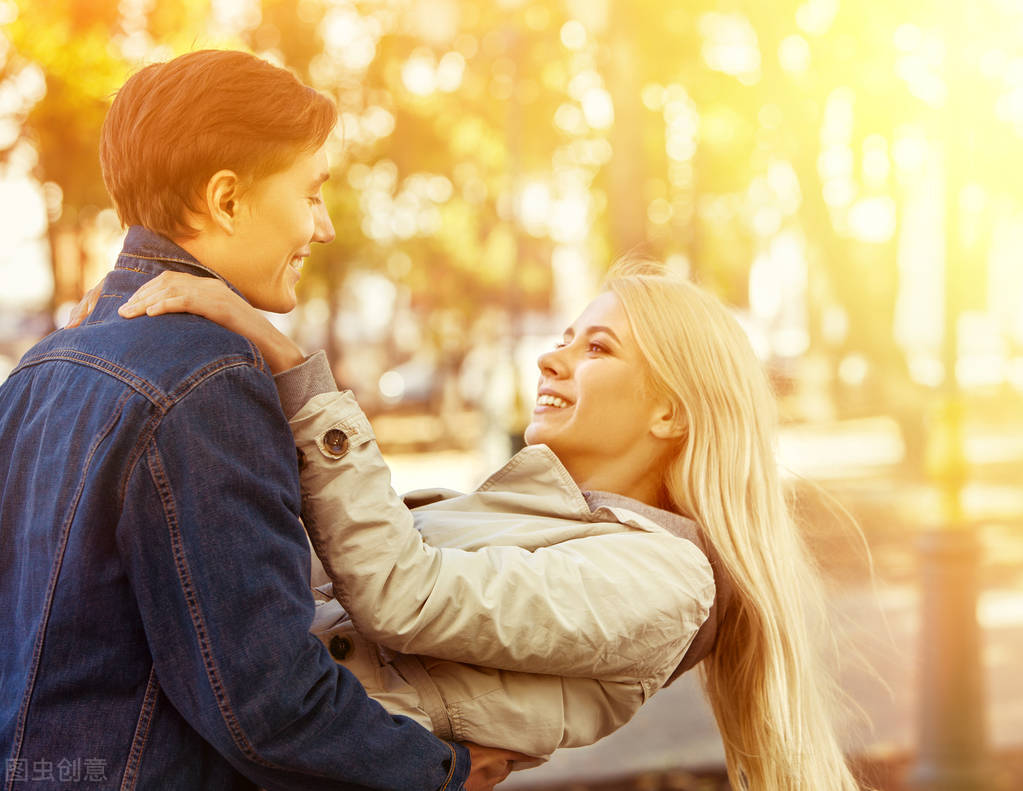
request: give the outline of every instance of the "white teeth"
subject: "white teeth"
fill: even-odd
[[[537,399],[537,406],[550,406],[558,408],[564,408],[569,407],[570,403],[559,397],[550,395],[540,395]]]

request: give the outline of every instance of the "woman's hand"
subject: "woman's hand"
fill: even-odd
[[[260,351],[274,374],[303,363],[305,356],[297,345],[275,327],[260,313],[219,279],[166,271],[141,286],[118,310],[120,316],[128,319],[144,315],[154,316],[169,313],[190,313],[202,316],[248,338]]]
[[[69,329],[79,326],[95,307],[102,292],[102,288],[105,282],[105,277],[94,286],[86,292],[82,298],[75,306],[72,310],[66,323],[63,329]]]

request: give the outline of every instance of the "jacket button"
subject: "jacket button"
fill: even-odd
[[[353,648],[353,644],[350,638],[336,635],[331,639],[329,646],[329,650],[333,658],[339,662],[345,660],[351,653]]]
[[[327,452],[336,457],[341,457],[346,452],[348,443],[348,438],[346,433],[339,429],[332,429],[327,431],[323,438],[323,443]]]

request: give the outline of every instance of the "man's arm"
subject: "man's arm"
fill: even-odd
[[[172,406],[146,445],[127,482],[118,541],[137,598],[161,687],[188,722],[244,774],[267,789],[342,789],[369,788],[431,791],[461,788],[469,770],[467,750],[444,743],[405,717],[393,717],[366,695],[354,676],[334,663],[321,643],[308,632],[314,610],[307,584],[308,548],[300,521],[295,449],[270,378],[249,366],[235,366],[207,377]]]

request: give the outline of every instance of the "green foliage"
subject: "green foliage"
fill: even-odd
[[[326,192],[339,238],[311,260],[301,288],[331,298],[351,267],[374,268],[410,288],[415,305],[450,308],[468,320],[486,304],[515,312],[548,306],[554,248],[565,243],[589,254],[597,271],[639,243],[656,257],[683,256],[700,279],[737,304],[746,304],[750,267],[782,233],[800,240],[813,282],[810,333],[824,304],[844,307],[851,331],[842,346],[882,360],[897,355],[891,330],[897,284],[896,245],[911,188],[894,152],[909,129],[928,141],[950,195],[973,183],[1007,212],[1019,211],[1019,181],[1004,177],[1018,161],[1021,89],[1010,66],[1020,60],[1019,12],[1007,3],[943,4],[917,0],[865,5],[809,0],[691,0],[681,4],[653,0],[473,2],[262,0],[259,14],[233,33],[215,27],[209,0],[151,3],[140,28],[160,58],[194,47],[239,43],[280,60],[337,100],[344,137],[333,145],[335,176]],[[127,23],[117,4],[66,0],[41,3],[18,0],[19,17],[3,31],[12,45],[4,73],[31,61],[45,70],[48,92],[24,120],[24,132],[39,150],[40,177],[61,184],[68,218],[82,207],[105,204],[95,153],[98,130],[110,95],[133,67],[117,44]],[[849,219],[857,200],[890,197],[895,229],[872,238]],[[963,256],[982,261],[991,223],[973,219],[969,229],[947,236],[954,268]],[[582,239],[573,236],[571,196],[581,193],[587,196]],[[871,145],[888,169],[871,177],[865,170]],[[962,283],[980,294],[984,280],[973,265]],[[547,204],[530,215],[526,195],[546,195]],[[778,194],[778,174],[796,179],[789,195]],[[926,98],[934,84],[946,93],[940,102]],[[838,180],[826,170],[836,162],[845,169]],[[610,99],[613,124],[600,105]]]

